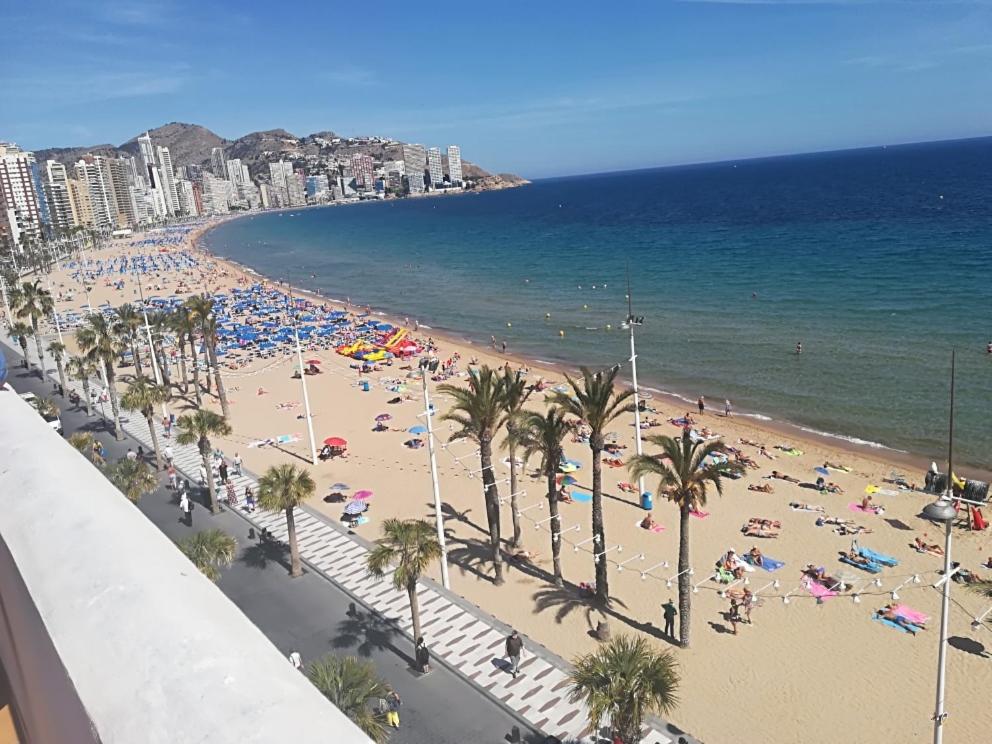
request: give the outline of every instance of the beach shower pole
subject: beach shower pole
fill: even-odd
[[[450,589],[447,553],[439,489],[435,450],[435,446],[427,375],[436,371],[440,361],[436,358],[422,358],[419,365],[422,380],[428,441],[437,534],[441,550],[440,566],[441,570],[442,584],[445,589]]]
[[[147,314],[145,301],[143,295],[143,290],[141,281],[139,276],[136,273],[135,276],[138,286],[145,328],[149,346],[149,352],[151,357],[154,377],[156,385],[162,385],[163,381],[159,368],[151,330]],[[166,402],[162,402],[162,408],[163,416],[168,418],[169,414]]]
[[[932,521],[944,524],[945,530],[944,563],[941,614],[938,654],[938,670],[935,709],[933,717],[934,727],[934,744],[942,744],[942,728],[947,715],[945,711],[945,681],[946,651],[948,639],[948,623],[952,570],[951,552],[952,544],[952,524],[957,515],[953,503],[953,468],[954,385],[955,355],[952,350],[951,371],[947,486],[944,496],[923,508],[923,515]]]
[[[634,327],[643,324],[643,316],[635,317],[632,312],[632,301],[628,268],[627,281],[627,292],[628,310],[627,323],[630,334],[630,356],[633,391],[635,427],[635,451],[638,456],[643,455],[643,448],[641,438],[639,388],[637,378],[635,338]],[[638,496],[642,496],[644,492],[644,478],[642,474],[638,479]]]
[[[312,465],[316,466],[318,462],[309,398],[298,326],[295,310],[295,300],[291,283],[287,281],[290,297],[290,313],[293,323],[299,370],[301,380],[310,445]]]

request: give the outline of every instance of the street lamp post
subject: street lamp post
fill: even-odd
[[[288,283],[290,299],[290,316],[293,322],[296,349],[298,358],[298,365],[302,386],[306,418],[310,445],[312,465],[316,466],[318,462],[308,390],[299,334],[298,322],[296,318],[295,305],[291,283]]]
[[[446,544],[444,529],[437,470],[431,406],[429,397],[428,374],[437,371],[439,364],[439,359],[432,357],[425,357],[420,360],[419,366],[421,374],[425,407],[424,415],[426,419],[430,463],[437,535],[441,550],[440,566],[441,570],[442,584],[445,589],[450,589]]]
[[[152,363],[154,378],[157,385],[163,385],[163,378],[160,372],[146,308],[140,276],[136,272],[135,277],[138,286],[140,299],[146,333],[149,346],[149,352]],[[163,416],[168,418],[169,412],[166,404],[163,400],[162,407]]]
[[[643,455],[643,447],[641,437],[640,404],[637,375],[635,337],[635,326],[643,325],[644,316],[635,316],[632,312],[632,300],[629,277],[628,273],[627,289],[628,313],[626,321],[630,335],[630,357],[633,391],[635,427],[635,451],[638,456]],[[643,496],[645,489],[644,478],[642,474],[638,479],[638,496]]]
[[[956,510],[953,505],[953,444],[954,410],[954,383],[955,355],[952,350],[950,397],[947,484],[944,495],[935,502],[924,507],[923,514],[927,519],[944,525],[945,535],[943,576],[938,584],[942,584],[942,597],[938,655],[938,667],[935,709],[933,717],[934,727],[934,744],[942,744],[943,725],[947,715],[945,711],[945,686],[946,654],[948,635],[948,623],[952,574],[951,550],[952,546],[952,523],[956,516]]]

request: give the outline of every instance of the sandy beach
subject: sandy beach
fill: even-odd
[[[916,516],[934,497],[888,484],[896,473],[921,486],[928,459],[895,456],[804,435],[796,429],[723,414],[723,401],[693,418],[758,463],[706,505],[707,517],[692,519],[693,598],[692,648],[680,650],[663,638],[660,604],[678,595],[673,582],[678,546],[678,515],[672,504],[656,503],[652,515],[665,529],[655,532],[638,527],[644,515],[635,495],[620,491],[617,484],[632,480],[625,468],[604,467],[604,504],[607,542],[611,550],[610,586],[614,604],[605,617],[614,633],[641,633],[660,648],[672,649],[682,665],[681,701],[671,720],[705,741],[834,742],[925,741],[931,734],[939,620],[939,592],[932,587],[943,559],[911,549],[915,537],[942,544],[938,529]],[[537,555],[532,562],[508,562],[504,587],[492,586],[478,458],[469,442],[446,443],[452,428],[437,415],[438,464],[448,537],[452,589],[567,659],[596,647],[590,631],[602,616],[581,598],[575,585],[593,579],[593,560],[587,545],[572,548],[590,536],[590,504],[578,501],[560,505],[566,542],[562,555],[565,590],[550,583],[550,537],[545,525],[534,524],[548,514],[543,479],[522,475],[523,547]],[[319,488],[311,506],[338,521],[343,507],[328,496],[334,482],[373,491],[368,523],[356,528],[363,537],[375,540],[383,518],[434,518],[427,447],[410,449],[408,428],[424,423],[420,382],[398,361],[376,373],[360,375],[349,358],[315,346],[304,353],[319,360],[323,374],[307,377],[316,441],[335,435],[348,440],[348,455],[311,467]],[[273,358],[221,369],[230,398],[233,436],[213,443],[257,473],[278,462],[310,463],[301,381],[292,378],[297,356],[281,353]],[[990,602],[954,584],[948,665],[948,741],[975,742],[988,739],[992,718],[986,695],[992,688],[992,625],[971,630],[970,620],[986,610]],[[194,246],[207,225],[191,232],[180,250],[193,250],[200,265],[180,275],[144,276],[145,297],[181,293],[225,291],[261,280],[235,264],[217,259]],[[747,574],[749,588],[760,597],[749,624],[732,635],[722,586],[710,578],[714,564],[730,547],[743,554],[755,546],[786,565],[773,573],[759,569]],[[413,337],[435,340],[440,360],[458,359],[455,369],[463,375],[470,360],[493,366],[528,366],[528,381],[563,382],[563,372],[425,330],[411,331]],[[872,532],[856,536],[859,544],[898,559],[899,565],[874,576],[837,561],[853,540],[817,523],[818,513],[790,508],[790,501],[823,507],[825,516],[852,520]],[[856,578],[854,591],[818,601],[800,586],[800,571],[808,562]],[[979,566],[992,556],[990,533],[955,529],[954,559],[988,579],[992,570]],[[872,620],[873,611],[891,602],[895,600],[932,618],[916,636]],[[654,396],[645,417],[659,423],[644,434],[678,435],[680,428],[668,422],[687,413],[686,403]],[[58,312],[86,310],[86,297],[65,268],[51,276]],[[90,292],[93,306],[138,300],[133,277],[124,274],[122,290],[100,279]],[[774,469],[810,485],[825,462],[845,465],[849,472],[831,468],[828,476],[844,493],[825,493],[799,484],[766,478]],[[581,463],[573,493],[588,492],[592,473],[588,445],[568,441],[565,455]],[[777,521],[781,526],[776,538],[744,537],[742,527],[752,516]],[[625,459],[635,448],[632,414],[614,424]],[[97,260],[145,250],[120,241],[84,257]],[[869,485],[884,514],[855,511]],[[398,378],[407,398],[398,404],[383,378]],[[192,405],[192,393],[169,404],[177,416]],[[279,447],[250,445],[286,434],[294,441]],[[512,536],[509,502],[503,512],[503,536]],[[442,415],[448,403],[431,385],[433,402]],[[528,407],[542,408],[545,394],[535,392]],[[390,414],[385,430],[376,431],[375,417]],[[340,308],[342,303],[310,295],[311,300]],[[508,466],[500,461],[497,478],[509,477]],[[963,469],[964,477],[988,477],[979,471]],[[205,395],[206,405],[219,410],[215,397]],[[747,489],[770,484],[772,494]],[[404,318],[382,318],[402,326]]]

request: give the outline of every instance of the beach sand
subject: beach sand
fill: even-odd
[[[643,633],[658,649],[672,650],[682,666],[681,702],[670,720],[705,741],[835,742],[922,741],[930,737],[939,632],[939,592],[931,587],[943,559],[915,552],[909,545],[918,534],[942,543],[938,530],[916,516],[934,497],[912,491],[874,497],[886,510],[882,516],[852,512],[847,505],[860,500],[867,484],[896,489],[881,481],[895,470],[922,484],[923,461],[886,458],[884,453],[841,446],[741,417],[727,417],[707,411],[698,420],[761,464],[708,501],[708,518],[691,520],[691,555],[699,592],[693,596],[692,646],[682,651],[663,638],[660,604],[678,594],[663,581],[677,570],[657,567],[643,580],[639,572],[664,561],[677,565],[678,514],[671,504],[656,502],[653,515],[666,529],[652,533],[636,526],[644,514],[633,495],[619,492],[617,483],[631,480],[626,470],[604,467],[604,510],[608,546],[623,546],[611,552],[610,587],[614,602],[606,617],[613,633]],[[560,504],[566,536],[561,562],[568,587],[557,590],[550,581],[550,536],[532,522],[548,514],[543,480],[521,475],[523,519],[523,547],[538,554],[533,565],[506,564],[506,584],[498,588],[491,585],[485,514],[478,460],[470,443],[459,442],[439,448],[437,458],[448,539],[452,589],[567,659],[597,646],[590,633],[602,615],[579,597],[575,584],[594,579],[593,560],[586,546],[575,552],[570,544],[590,537],[590,504]],[[348,456],[311,467],[319,488],[311,506],[337,521],[342,504],[324,501],[335,482],[374,491],[369,523],[356,529],[364,538],[375,540],[382,520],[393,517],[434,519],[428,451],[405,448],[408,427],[424,423],[419,380],[408,380],[411,399],[397,405],[377,378],[405,376],[397,364],[371,376],[371,391],[362,392],[349,360],[330,351],[306,351],[306,358],[320,358],[323,375],[307,377],[316,441],[336,435],[349,441]],[[295,353],[223,373],[231,401],[233,436],[213,442],[232,458],[237,451],[256,474],[281,461],[310,466],[300,380],[292,380]],[[948,662],[946,735],[955,742],[986,740],[992,721],[986,697],[992,688],[991,626],[974,631],[968,623],[990,603],[954,584]],[[775,573],[751,572],[748,586],[764,600],[735,637],[724,615],[729,605],[710,576],[715,561],[731,546],[742,554],[754,545],[787,564]],[[849,548],[851,539],[814,524],[817,515],[788,508],[792,500],[822,505],[830,516],[852,519],[874,531],[858,538],[861,545],[899,558],[900,566],[883,570],[881,588],[869,584],[871,576],[837,562],[838,552]],[[845,595],[818,603],[799,587],[800,569],[809,562],[859,577],[860,604]],[[872,611],[891,601],[890,591],[899,587],[899,601],[932,616],[926,630],[914,637],[871,620]],[[189,276],[188,287],[218,291],[246,278],[243,268],[200,253],[202,276]],[[825,494],[785,482],[762,480],[773,468],[810,483],[824,461],[846,464],[852,472],[830,472],[845,494]],[[989,534],[955,530],[954,558],[989,578],[992,571],[977,568],[992,552]],[[508,360],[493,350],[434,335],[441,360],[460,352],[462,370],[471,357],[495,367]],[[645,433],[677,435],[680,430],[666,421],[687,411],[685,403],[655,397],[649,402],[662,424]],[[744,538],[740,527],[752,516],[781,521],[781,535],[775,539]],[[92,303],[135,301],[138,293],[131,277],[122,292],[101,283],[92,290]],[[588,492],[591,478],[589,447],[567,441],[566,454],[582,463],[575,490]],[[632,454],[634,434],[632,414],[611,426]],[[248,447],[253,441],[288,434],[300,439],[282,449]],[[146,279],[146,294],[172,294],[175,278]],[[530,379],[563,380],[562,371],[530,364]],[[761,458],[756,447],[738,444],[741,438],[765,443],[776,460]],[[85,308],[85,299],[78,290],[73,301],[57,303],[60,310]],[[389,431],[373,432],[375,415],[390,413]],[[786,440],[804,453],[793,457],[771,447]],[[57,290],[75,286],[65,271],[52,277]],[[438,443],[445,442],[453,430],[436,416]],[[103,257],[134,250],[116,243],[100,252]],[[750,492],[747,485],[773,483],[774,494]],[[500,449],[495,456],[498,478],[509,477]],[[512,536],[509,504],[503,510],[503,536]],[[179,416],[190,403],[176,398],[170,408]],[[432,390],[434,403],[443,414],[448,401]],[[534,394],[530,408],[543,406],[543,394]],[[621,572],[615,562],[630,561]]]

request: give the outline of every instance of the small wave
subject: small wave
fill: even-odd
[[[430,326],[425,324],[420,324],[419,327],[421,329],[433,330],[434,329]]]
[[[906,454],[906,451],[894,448],[875,441],[862,439],[857,437],[827,432],[801,426],[798,427],[801,431],[828,438],[841,440],[861,446],[865,446],[875,449],[881,449]]]
[[[770,421],[774,420],[770,417],[762,414],[754,413],[740,413],[736,415],[743,417],[752,418],[757,420],[766,421]]]
[[[537,359],[536,358],[535,363],[543,365],[557,366],[556,362],[549,361],[545,360]]]

